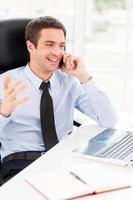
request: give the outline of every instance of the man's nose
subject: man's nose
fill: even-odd
[[[52,51],[55,55],[59,56],[63,53],[61,49],[59,48],[61,47],[54,47],[53,51]]]

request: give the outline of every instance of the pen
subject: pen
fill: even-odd
[[[88,185],[86,181],[85,181],[80,177],[76,174],[74,172],[70,171],[69,173],[75,178],[82,182],[83,183],[87,185]]]

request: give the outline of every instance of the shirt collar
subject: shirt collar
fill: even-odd
[[[40,89],[39,88],[43,80],[41,79],[33,72],[32,71],[29,66],[28,63],[25,68],[25,73],[27,77],[36,89]],[[55,79],[57,79],[56,74],[56,72],[53,72],[53,73],[49,80],[50,82],[50,89],[52,89],[55,85],[57,80]]]
[[[35,73],[33,73],[28,64],[27,64],[25,68],[25,73],[27,77],[32,84],[36,89],[39,89],[40,85],[41,85],[42,81]]]

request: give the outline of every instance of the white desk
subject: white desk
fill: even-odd
[[[3,200],[25,200],[23,199],[30,200],[44,200],[44,197],[43,197],[29,186],[25,181],[24,178],[28,175],[35,173],[47,171],[51,169],[54,169],[59,167],[64,166],[64,161],[69,158],[72,158],[75,163],[77,164],[82,162],[86,165],[88,165],[97,161],[86,160],[78,158],[73,158],[73,153],[71,152],[73,148],[85,141],[86,139],[94,137],[96,135],[104,129],[97,125],[92,123],[92,125],[88,125],[86,122],[83,126],[74,131],[71,135],[67,137],[61,142],[52,149],[21,172],[5,184],[0,188],[0,198]],[[84,198],[80,198],[80,200],[83,199],[104,200],[114,200],[118,199],[125,200],[125,199],[132,200],[133,198],[133,186],[132,188],[106,193],[101,194]],[[99,165],[109,168],[112,170],[116,170],[119,172],[117,173],[125,174],[131,179],[133,184],[133,168],[125,168],[118,166],[111,165],[103,163],[99,163]]]

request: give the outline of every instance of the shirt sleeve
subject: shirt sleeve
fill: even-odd
[[[5,125],[10,121],[10,117],[4,117],[4,116],[0,114],[0,135],[1,133],[1,132]],[[0,77],[0,104],[2,102],[3,96],[3,82],[4,74],[1,74]]]
[[[0,114],[0,131],[3,129],[6,124],[10,121],[10,117],[7,117],[7,118]]]
[[[76,104],[76,108],[78,109],[92,119],[96,121],[102,126],[108,128],[114,127],[116,124],[118,119],[117,116],[116,112],[113,106],[109,100],[108,96],[102,91],[100,89],[97,85],[93,79],[92,79],[86,83],[82,84],[80,84],[80,91],[78,91],[80,95],[79,96],[77,99]]]

